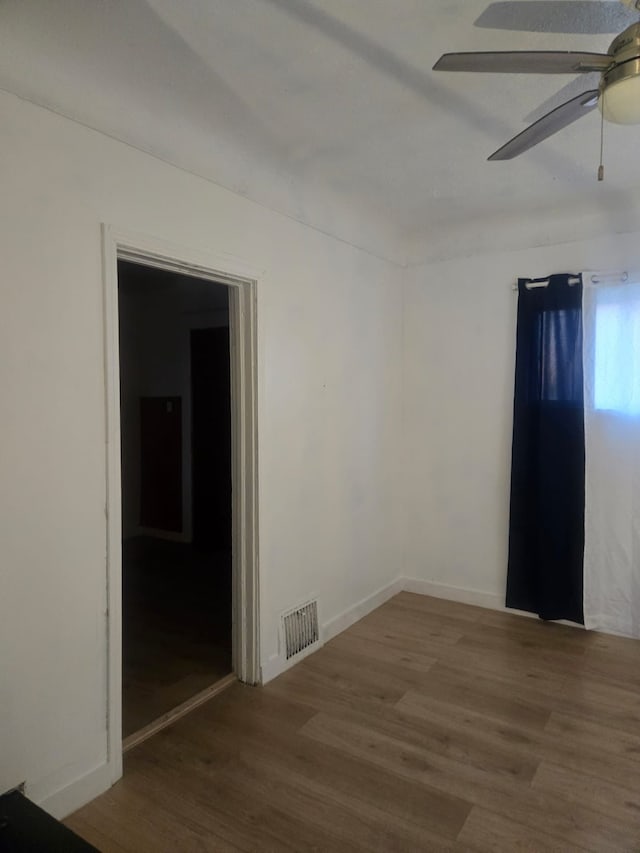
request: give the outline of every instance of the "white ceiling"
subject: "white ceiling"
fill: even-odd
[[[44,105],[210,179],[270,207],[377,252],[399,258],[407,247],[426,242],[452,252],[464,241],[483,243],[481,223],[504,223],[505,241],[513,224],[565,213],[591,219],[593,229],[613,218],[612,229],[622,230],[636,204],[640,175],[637,156],[640,128],[606,127],[606,184],[595,183],[599,150],[599,115],[596,111],[517,160],[487,164],[486,157],[523,128],[539,106],[573,78],[560,76],[437,74],[430,69],[443,51],[545,49],[606,51],[612,36],[521,33],[473,27],[489,0],[71,0],[0,0],[0,87]],[[378,241],[381,228],[389,238],[385,247]]]

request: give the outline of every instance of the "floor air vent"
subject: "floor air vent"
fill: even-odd
[[[292,611],[288,612],[282,616],[282,626],[286,658],[287,660],[319,643],[319,634],[317,601],[314,600]]]

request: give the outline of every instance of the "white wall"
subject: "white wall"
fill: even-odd
[[[326,622],[390,582],[399,573],[400,531],[401,276],[398,268],[108,138],[4,93],[0,93],[3,140],[0,162],[0,256],[2,260],[2,310],[0,314],[0,385],[2,389],[0,500],[2,587],[0,598],[0,791],[26,779],[28,795],[62,812],[80,804],[92,785],[69,787],[76,779],[93,779],[91,794],[106,783],[100,773],[106,756],[105,433],[101,221],[199,250],[231,255],[263,271],[258,290],[261,639],[263,662],[278,656],[278,613],[318,593],[323,617]]]
[[[518,277],[537,277],[554,273],[637,268],[639,234],[627,234],[517,251],[493,251],[407,270],[404,315],[405,411],[405,483],[406,489],[405,576],[419,580],[414,588],[491,606],[503,606],[506,578],[517,294],[511,289]]]

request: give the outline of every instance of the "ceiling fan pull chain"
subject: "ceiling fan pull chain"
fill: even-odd
[[[604,166],[603,162],[604,140],[604,101],[605,93],[603,89],[601,96],[602,100],[603,100],[601,114],[601,123],[600,146],[600,161],[597,180],[600,182],[604,181]]]

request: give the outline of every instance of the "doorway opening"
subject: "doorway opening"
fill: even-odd
[[[204,701],[236,678],[247,684],[258,684],[261,679],[259,629],[258,511],[257,338],[256,295],[260,271],[229,255],[220,256],[185,247],[178,247],[161,239],[102,225],[104,271],[106,432],[106,519],[107,747],[109,774],[112,784],[122,776],[123,751]],[[224,286],[227,291],[230,383],[231,492],[231,674],[123,741],[122,710],[123,674],[123,524],[132,508],[123,508],[122,456],[125,427],[121,413],[118,265],[123,262],[200,281],[198,287]],[[184,463],[184,452],[179,468],[174,451],[173,468],[168,464],[168,477],[183,483],[183,501],[160,500],[155,494],[147,495],[142,533],[157,532],[158,528],[144,529],[150,522],[174,528],[152,537],[160,550],[193,545],[194,513],[184,495],[193,497],[194,480],[191,466]],[[143,417],[157,421],[159,412],[168,418],[180,412],[184,420],[183,401],[175,398],[194,393],[190,379],[182,393],[167,390],[145,392],[141,397],[160,397],[161,403],[141,403],[132,410],[140,420],[145,407],[149,409]],[[166,424],[167,441],[173,448],[183,446],[189,431],[176,437],[176,428]],[[220,327],[207,319],[204,323],[187,323],[189,360],[192,352],[191,330]],[[208,626],[215,622],[215,608],[207,594]],[[194,334],[194,350],[201,345]],[[132,506],[139,505],[140,493]],[[137,334],[144,328],[144,317]]]
[[[125,741],[232,673],[232,611],[231,394],[228,286],[210,281],[119,259],[118,274],[122,520],[122,733]]]

